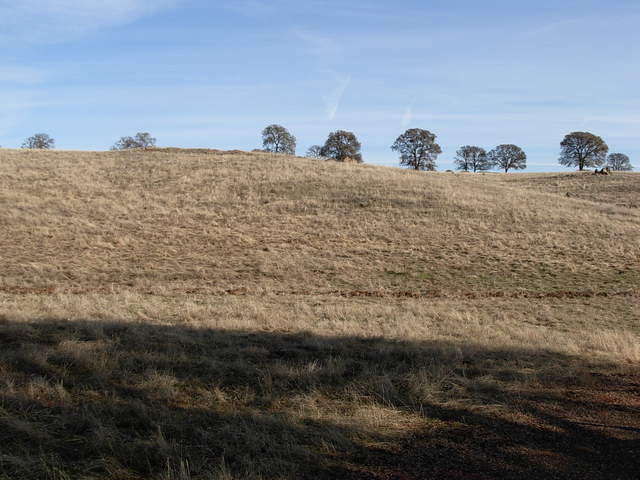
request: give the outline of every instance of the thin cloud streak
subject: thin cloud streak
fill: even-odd
[[[324,101],[326,106],[326,112],[328,120],[334,120],[338,112],[342,100],[351,82],[351,75],[343,76],[336,74],[336,86],[329,94],[324,97]]]
[[[149,14],[177,5],[180,0],[22,0],[18,2],[14,0],[0,0],[0,39],[9,39],[23,43],[57,43],[64,42],[83,34],[103,28],[129,23]]]
[[[626,27],[634,27],[638,20],[638,15],[629,15],[627,16],[583,16],[542,24],[532,28],[522,33],[521,37],[525,39],[548,38],[549,36],[582,33],[583,35],[594,36],[594,31],[600,31],[615,28],[619,28],[623,25]]]
[[[310,54],[314,57],[318,67],[318,74],[329,78],[329,83],[332,84],[328,93],[322,96],[327,119],[332,121],[336,118],[340,105],[347,90],[351,83],[352,78],[350,74],[337,71],[334,65],[341,56],[341,49],[339,44],[333,39],[325,36],[314,34],[299,29],[294,31],[295,36],[305,44]]]
[[[412,122],[414,118],[413,107],[414,106],[411,105],[407,106],[404,113],[402,117],[401,124],[402,128],[408,128],[409,126]]]
[[[0,65],[0,85],[17,84],[21,86],[26,85],[35,85],[43,83],[47,79],[48,75],[45,71],[35,68],[6,65]]]

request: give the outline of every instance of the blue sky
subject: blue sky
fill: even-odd
[[[443,150],[438,167],[449,169],[457,147],[470,143],[490,149],[501,143],[517,143],[528,153],[529,170],[562,170],[557,163],[559,144],[565,134],[577,130],[591,131],[605,138],[612,152],[625,152],[640,167],[640,28],[640,3],[636,0],[517,1],[441,0],[405,1],[272,0],[222,1],[186,0],[0,0],[0,145],[16,147],[34,132],[48,132],[62,149],[107,149],[121,136],[149,130],[163,146],[253,149],[261,146],[260,130],[269,123],[280,123],[296,134],[301,155],[311,144],[322,143],[331,130],[354,130],[363,144],[365,162],[397,166],[397,156],[388,148],[405,128],[424,128],[436,133]]]

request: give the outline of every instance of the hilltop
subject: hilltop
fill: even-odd
[[[341,478],[386,479],[453,478],[631,478],[640,466],[631,451],[640,439],[638,392],[640,351],[640,175],[631,173],[601,177],[577,173],[500,175],[431,173],[239,151],[155,149],[145,151],[87,152],[0,150],[0,341],[0,478],[212,478]]]
[[[382,167],[350,165],[265,154],[156,150],[148,152],[97,153],[51,152],[3,152],[1,185],[5,227],[0,234],[4,247],[5,268],[1,288],[51,289],[57,292],[111,288],[143,292],[161,289],[215,293],[241,289],[251,293],[359,291],[451,296],[569,292],[622,292],[637,284],[636,269],[640,248],[636,240],[640,211],[636,208],[619,208],[614,201],[586,202],[577,196],[604,183],[604,179],[575,174],[563,175],[572,182],[570,188],[556,187],[558,176],[424,174]],[[621,182],[637,191],[640,175],[628,174],[606,178],[619,191]],[[565,191],[577,191],[576,195],[566,199]],[[605,200],[613,195],[613,189],[602,195]]]

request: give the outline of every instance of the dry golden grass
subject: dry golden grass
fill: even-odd
[[[639,175],[597,177],[570,177],[571,191],[590,192],[588,198],[568,197],[556,175],[474,175],[430,174],[262,154],[165,150],[117,153],[0,151],[0,478],[217,479],[351,478],[374,479],[469,478],[633,478],[640,467],[635,453],[640,437],[640,301],[640,213],[632,201]]]
[[[634,172],[613,172],[608,176],[596,175],[589,171],[583,172],[536,174],[523,174],[508,176],[502,176],[502,181],[570,198],[577,198],[593,202],[636,209],[640,208],[640,173]]]
[[[88,153],[55,152],[47,153],[3,151],[1,155],[2,255],[4,266],[1,288],[51,288],[58,292],[98,289],[186,293],[190,291],[218,293],[239,288],[251,293],[361,291],[436,293],[442,295],[567,291],[584,292],[619,292],[638,286],[638,238],[639,210],[595,204],[503,185],[499,175],[416,174],[396,169],[312,161],[269,155],[181,154],[162,152]]]

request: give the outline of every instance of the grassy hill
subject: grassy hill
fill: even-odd
[[[256,153],[163,149],[126,152],[0,151],[0,478],[220,479],[340,478],[385,479],[460,478],[633,478],[640,467],[635,451],[640,440],[640,208],[640,174],[620,174],[604,177],[581,174],[482,175],[414,172],[364,165],[342,164]]]

